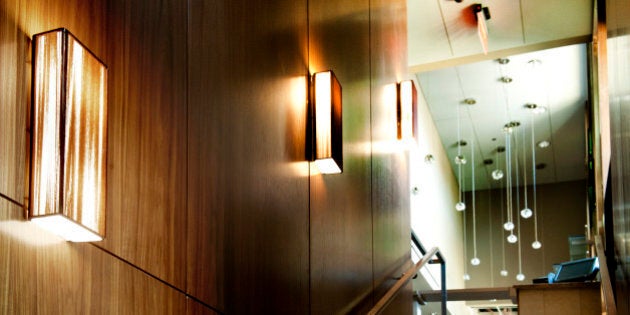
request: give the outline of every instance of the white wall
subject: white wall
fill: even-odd
[[[463,273],[464,275],[463,252],[462,215],[454,209],[458,194],[457,182],[441,142],[432,118],[421,90],[418,90],[418,119],[417,146],[410,151],[410,187],[418,187],[418,193],[412,193],[410,202],[411,210],[411,226],[427,250],[437,245],[445,258],[447,269],[447,289],[464,289]],[[465,314],[466,310],[463,303],[449,303],[449,310],[455,314]],[[433,264],[429,269],[432,278],[440,280],[439,266]],[[434,160],[431,164],[426,162],[424,157],[428,154],[434,155]]]

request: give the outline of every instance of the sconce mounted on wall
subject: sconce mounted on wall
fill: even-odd
[[[341,86],[336,77],[332,71],[324,71],[312,74],[311,85],[311,95],[310,99],[312,106],[314,120],[312,124],[313,144],[311,161],[313,161],[321,173],[326,174],[337,174],[343,172],[342,131],[342,93]]]
[[[106,152],[107,136],[107,111],[106,96],[107,66],[64,28],[33,35],[32,103],[31,108],[31,144],[29,196],[29,220],[70,241],[83,242],[102,240],[105,234]]]
[[[414,84],[412,80],[407,80],[397,83],[397,138],[403,140],[407,140],[415,138],[417,127],[415,116],[417,108],[417,92]]]

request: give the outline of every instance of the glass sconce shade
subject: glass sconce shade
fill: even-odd
[[[415,116],[417,105],[417,92],[414,83],[410,79],[397,84],[397,135],[398,139],[410,139],[414,138],[417,129],[415,123]]]
[[[65,29],[58,29],[33,36],[33,76],[31,118],[31,166],[29,219],[71,241],[101,241],[105,233],[106,146],[107,116],[106,93],[107,68],[100,60]]]
[[[332,71],[317,72],[313,76],[313,97],[312,102],[314,106],[314,160],[317,167],[321,173],[328,174],[342,173],[343,169],[342,138],[342,97],[341,86],[336,77]]]

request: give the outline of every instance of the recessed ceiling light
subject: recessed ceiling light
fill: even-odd
[[[484,165],[490,165],[494,163],[493,159],[486,159],[483,161]]]
[[[547,165],[545,163],[541,163],[536,165],[536,169],[539,170],[545,169]]]
[[[546,148],[550,146],[550,142],[546,140],[541,140],[543,141],[538,142],[538,144],[537,144],[539,148]]]
[[[514,80],[512,78],[507,76],[504,76],[500,78],[500,81],[504,83],[510,83]]]
[[[496,60],[498,61],[497,62],[500,64],[504,65],[509,63],[510,61],[510,59],[506,58],[500,58]]]
[[[525,107],[532,110],[532,113],[537,114],[543,113],[546,112],[546,107],[542,106],[533,103],[529,103],[524,105],[524,107]]]
[[[476,100],[473,98],[465,98],[463,102],[467,105],[474,105],[476,104]]]

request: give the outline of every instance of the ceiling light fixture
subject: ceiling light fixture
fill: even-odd
[[[462,200],[462,169],[462,165],[466,163],[466,158],[462,155],[461,150],[462,145],[461,134],[460,109],[457,105],[457,135],[458,139],[457,146],[457,155],[454,160],[455,164],[457,165],[458,171],[458,197],[459,199],[454,208],[458,211],[463,211],[466,209],[466,205]]]
[[[550,146],[550,142],[546,140],[541,140],[543,141],[538,142],[537,146],[542,149],[546,148]]]
[[[535,114],[540,114],[546,112],[547,108],[543,106],[538,105],[534,103],[528,103],[523,106],[528,109],[529,109]]]
[[[338,174],[343,172],[342,123],[342,90],[338,80],[332,71],[314,73],[312,78],[313,84],[312,99],[314,114],[314,123],[312,124],[314,128],[314,155],[312,159],[321,173],[326,174]]]
[[[469,105],[474,105],[476,104],[476,100],[473,98],[467,98],[463,100],[464,104]]]
[[[105,234],[107,111],[106,95],[107,67],[66,29],[62,28],[33,35],[33,60],[31,121],[30,194],[29,219],[40,226],[73,242],[101,241]]]
[[[472,5],[473,13],[477,21],[477,26],[478,34],[482,47],[483,51],[487,56],[488,50],[488,33],[487,26],[485,20],[491,19],[489,8],[477,3]]]
[[[476,204],[475,181],[476,183],[475,176],[475,159],[474,144],[474,140],[471,143],[471,166],[472,188],[472,209],[473,231],[473,257],[471,260],[472,265],[476,266],[480,264],[480,260],[477,254],[477,245],[476,222]]]
[[[513,79],[510,77],[508,76],[504,76],[499,79],[499,80],[504,83],[509,83],[513,82]]]

